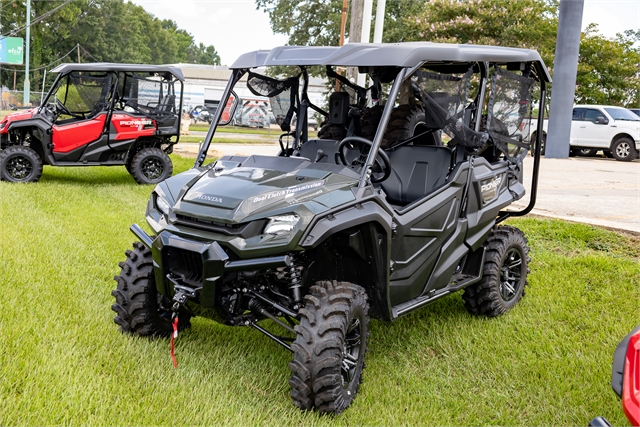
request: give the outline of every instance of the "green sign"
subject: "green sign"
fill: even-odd
[[[23,48],[23,39],[15,37],[0,37],[0,63],[19,65],[23,64],[24,49]]]

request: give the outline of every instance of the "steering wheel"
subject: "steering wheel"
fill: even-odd
[[[49,121],[54,121],[57,114],[55,110],[56,109],[51,108],[51,106],[46,104],[41,107],[41,111],[42,115],[46,117]]]
[[[77,117],[72,113],[68,110],[68,109],[60,100],[56,98],[56,107],[58,111],[66,115],[68,115],[72,117]]]
[[[341,164],[345,166],[353,166],[360,165],[360,167],[364,166],[367,157],[373,143],[367,139],[357,136],[351,136],[343,139],[338,147],[339,159]],[[382,149],[379,149],[372,169],[371,183],[377,183],[386,180],[390,175],[392,169],[389,158]],[[360,154],[350,163],[347,162],[345,154],[345,148],[351,143],[360,149]],[[365,145],[368,149],[364,149]],[[374,172],[377,176],[373,176]]]

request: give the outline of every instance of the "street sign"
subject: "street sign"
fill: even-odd
[[[0,37],[0,63],[8,64],[21,65],[23,64],[24,49],[23,48],[23,38],[13,37]]]

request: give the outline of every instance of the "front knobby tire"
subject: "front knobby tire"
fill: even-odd
[[[111,308],[117,314],[113,321],[119,326],[122,332],[151,337],[169,337],[173,331],[171,320],[172,313],[171,308],[171,301],[157,292],[153,267],[153,263],[151,251],[139,241],[133,244],[134,249],[125,251],[127,259],[119,264],[121,271],[120,275],[113,277],[117,284],[116,289],[111,292],[116,301]],[[190,315],[186,313],[180,313],[178,326],[181,331],[190,326]]]
[[[305,306],[299,310],[300,324],[295,327],[297,336],[291,347],[295,357],[289,365],[292,374],[289,382],[292,388],[291,395],[297,407],[306,410],[315,408],[322,413],[340,413],[351,404],[360,386],[365,365],[364,361],[367,345],[369,319],[366,293],[362,287],[348,282],[339,282],[334,280],[318,282],[310,288],[310,294],[305,297]]]
[[[36,182],[41,178],[43,170],[43,164],[41,158],[34,150],[29,147],[19,145],[15,145],[0,151],[0,180],[17,183],[22,182]]]
[[[158,148],[145,148],[136,154],[132,159],[129,172],[138,184],[156,184],[170,177],[173,171],[173,166],[171,161],[167,154],[162,150]]]
[[[466,309],[472,314],[493,317],[501,315],[513,308],[524,296],[527,283],[528,265],[530,261],[527,240],[523,232],[515,227],[507,226],[498,226],[493,229],[485,244],[486,251],[482,279],[477,283],[466,288],[462,296]]]

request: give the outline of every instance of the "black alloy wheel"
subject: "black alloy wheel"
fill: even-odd
[[[171,161],[167,154],[162,150],[158,148],[144,148],[133,157],[129,170],[132,176],[138,184],[156,184],[170,177],[173,171],[173,166]]]
[[[143,174],[147,179],[152,180],[157,180],[161,176],[163,172],[164,166],[159,158],[151,157],[153,158],[148,158],[143,161],[141,165],[141,170]]]
[[[14,182],[37,182],[41,177],[43,169],[42,161],[36,152],[31,148],[23,146],[12,146],[0,151],[0,177],[3,181]]]
[[[342,362],[341,374],[342,378],[342,386],[346,389],[351,385],[358,372],[358,361],[360,357],[363,329],[361,321],[358,317],[354,317],[351,321],[346,333],[342,353],[343,357]]]
[[[520,251],[512,247],[506,254],[501,270],[500,279],[500,293],[504,301],[508,302],[512,300],[516,297],[518,289],[520,285],[522,276],[522,257]]]

